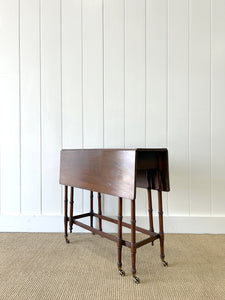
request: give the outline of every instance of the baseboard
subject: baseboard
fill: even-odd
[[[204,216],[164,216],[164,233],[185,233],[202,234],[206,233],[211,234],[225,234],[225,216],[216,217]],[[11,216],[4,215],[0,215],[0,232],[63,232],[64,228],[63,220],[63,216],[52,216],[48,215],[44,216],[38,216],[28,215],[24,216],[18,215]],[[144,216],[137,216],[137,225],[148,229],[148,217]],[[107,232],[117,232],[117,226],[108,222],[103,222],[103,230]],[[158,231],[158,217],[154,216],[154,228],[157,233]],[[88,232],[83,229],[75,225],[73,232]],[[127,217],[123,217],[125,222],[129,222],[131,218]],[[129,232],[129,229],[124,228],[123,232]],[[86,219],[82,221],[88,224],[88,220]]]

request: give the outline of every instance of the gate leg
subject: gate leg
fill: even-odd
[[[68,235],[68,228],[67,230],[68,224],[68,214],[67,216],[68,212],[68,186],[65,186],[64,197],[64,222],[65,232],[64,236],[67,244],[68,242],[69,244]]]
[[[118,199],[118,235],[117,240],[118,256],[118,260],[117,264],[119,272],[121,276],[125,276],[125,272],[122,269],[122,199],[120,196]]]
[[[133,276],[134,282],[138,284],[140,281],[140,280],[136,275],[136,229],[135,222],[136,224],[135,211],[135,199],[131,200],[131,253],[132,267],[131,271]]]
[[[70,216],[69,221],[70,233],[72,233],[73,225],[73,202],[74,204],[73,195],[74,189],[75,188],[71,187],[70,192]]]
[[[150,232],[154,232],[153,220],[153,216],[152,201],[151,189],[149,188],[147,189],[148,193],[148,206],[149,222],[149,226]],[[152,242],[152,247],[154,244],[154,242]]]
[[[98,214],[101,215],[102,215],[101,204],[101,193],[98,193]],[[102,219],[99,218],[99,230],[102,231]]]

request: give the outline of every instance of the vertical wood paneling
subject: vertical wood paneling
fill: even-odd
[[[164,211],[170,215],[211,215],[225,215],[224,192],[225,144],[224,140],[225,128],[223,113],[225,109],[225,38],[225,4],[223,0],[167,0],[0,0],[0,134],[1,150],[0,165],[0,213],[5,214],[40,214],[49,215],[62,213],[61,187],[58,183],[59,173],[59,154],[61,148],[100,148],[169,147],[171,192],[167,203],[167,194],[164,194]],[[89,192],[75,191],[75,213],[79,213],[89,211]],[[145,216],[147,212],[146,190],[137,189],[137,215]],[[104,213],[108,215],[117,215],[117,198],[105,196]],[[124,215],[130,215],[130,201],[125,201]],[[156,213],[159,207],[154,192],[153,208]],[[97,210],[97,194],[94,193],[94,209]]]
[[[102,0],[83,0],[83,103],[84,111],[83,116],[84,148],[103,147],[103,46],[103,42],[102,38],[103,34],[102,23]]]
[[[7,1],[0,1],[0,79],[1,83],[0,88],[0,104],[1,118],[0,122],[1,132],[1,213],[6,214],[16,214],[20,213],[20,99],[19,60],[20,53],[19,48],[19,2],[16,0],[11,0]]]
[[[104,148],[124,148],[124,1],[118,0],[108,0],[104,2],[104,9],[103,13],[104,19]],[[112,197],[104,194],[104,213],[108,215],[117,215],[117,205],[112,205],[112,201],[118,201]]]
[[[173,0],[169,1],[168,14],[169,17],[168,22],[168,102],[168,144],[170,164],[170,171],[171,191],[168,196],[168,213],[172,215],[185,215],[189,214],[189,202],[188,191],[189,186],[188,175],[188,161],[189,157],[188,148],[188,143],[189,139],[188,135],[189,131],[188,126],[188,83],[188,20],[189,14],[188,0],[182,0],[180,1]]]
[[[167,2],[163,0],[155,1],[146,0],[146,5],[146,130],[146,147],[163,147],[167,146],[167,29]]]
[[[210,184],[210,150],[211,146],[210,137],[210,128],[211,124],[210,115],[210,0],[200,0],[198,1],[190,0],[190,75],[190,97],[189,102],[190,108],[189,113],[190,115],[189,119],[190,146],[190,211],[191,215],[205,215],[210,214],[210,193],[211,189]]]
[[[145,0],[138,1],[136,0],[125,1],[125,147],[145,147]]]
[[[103,29],[102,0],[83,0],[82,18],[83,32],[83,142],[84,148],[103,148],[103,72]],[[89,192],[84,192],[84,211],[89,211]],[[96,204],[97,202],[96,193],[94,193],[94,209],[96,210]]]
[[[62,118],[63,140],[62,148],[67,149],[82,148],[83,139],[82,130],[82,117],[83,113],[82,102],[82,32],[82,0],[67,0],[62,2]],[[75,189],[74,197],[75,199],[74,206],[74,210],[77,214],[82,213],[82,191],[79,189]]]
[[[60,186],[58,185],[59,177],[59,154],[61,147],[61,77],[60,73],[61,69],[60,54],[60,0],[45,0],[41,2],[41,99],[42,109],[41,113],[42,125],[42,210],[43,214],[61,214],[61,199]]]
[[[22,214],[40,214],[41,210],[41,187],[40,183],[41,179],[40,158],[40,50],[40,37],[39,30],[40,26],[39,21],[39,0],[20,0],[20,47],[21,81],[21,210]]]
[[[104,4],[104,146],[107,148],[124,147],[124,1],[118,0],[107,0]]]
[[[212,111],[211,113],[212,119],[212,170],[211,174],[212,182],[212,215],[225,215],[225,200],[224,202],[225,195],[224,189],[225,185],[225,177],[224,173],[225,167],[225,120],[224,116],[225,108],[225,1],[221,0],[216,0],[212,2],[212,19],[211,40],[212,44],[211,48],[212,58],[212,67],[211,71],[212,77],[211,101],[212,105],[211,107]]]
[[[125,2],[125,117],[125,148],[145,147],[145,92],[145,1],[130,0]],[[143,212],[146,213],[146,191],[138,188],[136,198],[137,198],[136,213],[138,215]],[[125,214],[130,215],[130,204],[125,207]]]
[[[146,147],[152,148],[167,147],[167,57],[168,53],[167,42],[167,33],[168,29],[167,22],[167,2],[162,0],[156,1],[146,0]],[[155,192],[153,192],[153,208],[154,212],[158,212],[158,206]],[[167,195],[163,194],[164,213],[167,214]]]

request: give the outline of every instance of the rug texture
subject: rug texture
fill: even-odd
[[[39,300],[58,299],[66,300],[73,299],[125,299],[129,300],[180,299],[202,299],[225,300],[225,235],[187,235],[169,234],[165,235],[165,252],[169,267],[163,267],[159,257],[159,240],[155,241],[154,247],[150,244],[137,249],[137,274],[141,281],[139,285],[132,282],[130,250],[124,246],[122,256],[123,268],[126,273],[125,278],[119,275],[117,269],[117,247],[116,243],[89,233],[69,234],[70,244],[66,244],[62,233],[0,233],[0,300],[13,299],[18,300],[35,299]],[[143,239],[145,235],[137,235],[138,240]],[[129,235],[125,234],[123,238],[129,239]]]

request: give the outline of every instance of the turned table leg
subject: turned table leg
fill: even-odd
[[[102,215],[101,204],[101,193],[98,193],[98,214],[101,215]],[[102,231],[102,219],[99,218],[99,230]]]
[[[164,260],[165,256],[164,251],[164,239],[163,222],[163,217],[162,200],[162,192],[160,191],[158,191],[158,202],[159,212],[158,210],[159,218],[159,226],[160,242],[160,257],[162,261],[164,266],[168,266],[168,263]]]
[[[162,160],[160,156],[158,159],[158,170],[159,168],[158,175],[158,181],[159,185],[158,194],[158,206],[159,222],[159,226],[160,244],[160,257],[164,266],[168,266],[168,263],[164,260],[165,256],[164,251],[164,239],[163,220],[163,214],[162,195],[162,180],[161,176],[162,164]]]
[[[69,243],[68,236],[68,214],[67,216],[68,212],[68,186],[65,186],[64,195],[64,222],[65,232],[64,236],[67,243]]]
[[[151,189],[149,188],[147,189],[148,193],[148,206],[149,222],[149,226],[150,232],[154,232],[153,219],[153,215],[152,202],[152,198]],[[152,247],[154,244],[154,242],[152,242]]]
[[[90,227],[93,227],[93,191],[90,191]]]
[[[70,216],[69,221],[70,233],[72,233],[73,225],[73,202],[74,204],[73,195],[74,189],[72,186],[70,189]]]
[[[136,227],[135,222],[136,224],[135,209],[135,199],[131,200],[131,255],[132,267],[131,271],[133,276],[134,282],[138,284],[140,281],[138,277],[136,275]]]
[[[118,199],[118,235],[117,240],[118,256],[118,260],[117,264],[119,272],[121,276],[125,276],[125,272],[122,269],[122,199],[120,196]]]

